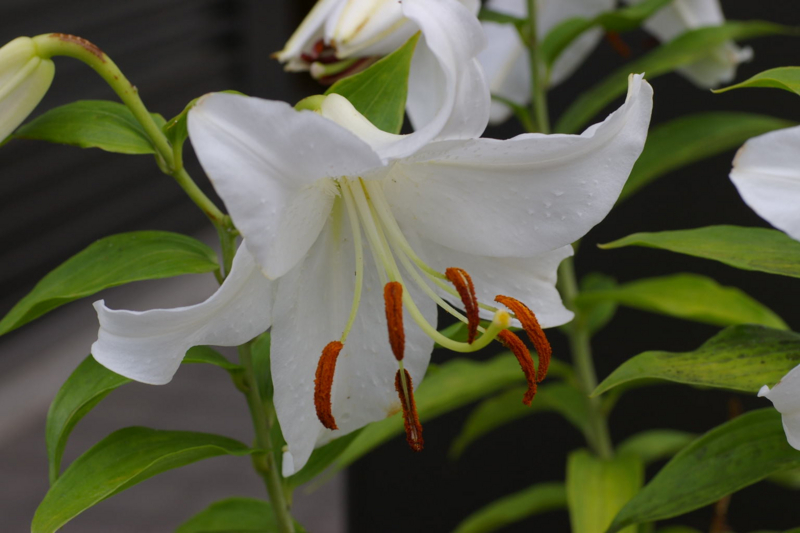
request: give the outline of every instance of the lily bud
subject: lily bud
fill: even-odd
[[[52,60],[40,57],[33,40],[27,37],[20,37],[0,48],[0,141],[4,140],[30,114],[46,93],[54,77],[55,69]]]

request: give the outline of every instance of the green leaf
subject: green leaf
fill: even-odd
[[[643,152],[637,161],[627,182],[620,196],[620,201],[629,197],[643,187],[661,176],[695,162],[738,148],[748,139],[774,130],[795,126],[794,122],[757,114],[734,112],[706,112],[681,117],[655,127],[649,132]]]
[[[579,450],[569,454],[566,477],[567,496],[573,533],[604,533],[616,514],[638,491],[644,482],[644,465],[636,455],[619,455],[610,460],[600,459],[586,450]],[[625,533],[635,533],[635,527]]]
[[[52,485],[59,476],[62,456],[70,433],[77,423],[103,399],[115,389],[132,381],[107,369],[88,356],[76,369],[62,386],[49,408],[46,425],[46,438],[49,466],[49,478]]]
[[[768,481],[790,490],[800,490],[800,468],[782,471],[767,477]]]
[[[414,393],[420,419],[424,423],[441,415],[513,385],[524,383],[524,377],[517,361],[513,355],[506,353],[484,362],[480,362],[466,359],[455,359],[444,364],[434,373],[428,376]],[[370,451],[394,437],[404,433],[402,414],[398,413],[383,420],[366,426],[335,462],[335,468],[339,470],[349,465]]]
[[[271,375],[270,357],[271,341],[271,336],[270,332],[265,332],[255,339],[251,347],[251,351],[255,375],[261,398],[265,400],[273,398],[273,387]]]
[[[131,427],[114,432],[74,461],[59,479],[53,484],[35,513],[31,533],[53,533],[76,516],[105,499],[160,473],[212,457],[223,455],[243,456],[253,452],[248,447],[237,441],[217,435],[177,431],[162,431],[139,427]]]
[[[515,16],[485,8],[481,8],[478,17],[481,21],[493,22],[501,24],[512,24],[518,26],[527,24],[527,19],[516,17]]]
[[[94,294],[104,289],[140,280],[164,278],[186,274],[211,272],[219,268],[215,254],[209,247],[195,239],[180,234],[157,231],[144,231],[120,234],[100,239],[62,264],[43,278],[28,295],[18,302],[0,322],[0,335],[7,333],[66,303]]]
[[[117,374],[101,365],[90,355],[78,366],[64,383],[51,404],[48,412],[46,424],[46,440],[48,455],[50,484],[54,483],[59,476],[62,456],[69,437],[76,424],[109,394],[121,386],[131,382],[131,380]],[[184,358],[182,363],[202,363],[215,365],[232,373],[241,371],[241,367],[230,362],[217,352],[206,346],[197,346],[190,349]]]
[[[486,533],[494,531],[515,523],[537,514],[565,508],[567,504],[566,490],[562,483],[542,483],[530,487],[524,490],[504,497],[493,502],[470,515],[459,524],[453,533]]]
[[[729,22],[720,26],[702,28],[686,32],[642,57],[625,65],[611,74],[599,84],[584,93],[568,108],[557,124],[556,131],[564,133],[574,133],[579,130],[608,105],[627,92],[628,78],[631,73],[646,73],[649,80],[700,60],[706,56],[715,48],[732,39],[738,40],[778,34],[796,34],[796,29],[763,21],[748,21],[746,22]]]
[[[648,351],[631,358],[620,366],[597,387],[593,394],[595,396],[626,382],[648,379],[657,379],[703,387],[712,387],[751,393],[755,393],[765,384],[773,386],[789,371],[800,363],[800,335],[792,332],[774,330],[758,326],[743,325],[727,328],[706,342],[697,350],[681,353],[657,351]]]
[[[585,323],[585,327],[591,336],[604,328],[611,320],[615,314],[617,309],[617,303],[610,299],[594,301],[588,299],[582,300],[578,299],[574,303],[580,311],[580,319]],[[583,277],[580,284],[581,288],[581,294],[596,291],[613,290],[617,284],[615,279],[609,276],[599,273],[590,273]]]
[[[624,32],[633,30],[639,27],[644,21],[672,0],[645,0],[638,4],[603,13],[592,19],[581,17],[575,17],[567,19],[558,24],[550,30],[542,41],[541,46],[542,54],[547,65],[552,66],[568,46],[585,32],[597,26],[601,26],[604,30],[614,32]]]
[[[98,100],[84,100],[51,109],[18,129],[13,136],[17,138],[38,140],[77,146],[83,148],[98,148],[111,152],[127,154],[154,154],[155,151],[145,131],[127,107],[121,103]],[[160,115],[153,114],[156,123],[162,125],[166,122]]]
[[[696,435],[681,431],[668,429],[656,429],[642,432],[628,438],[618,446],[618,453],[636,455],[642,460],[645,465],[664,459],[672,457],[695,439]]]
[[[747,324],[755,324],[780,329],[788,329],[784,321],[769,309],[737,288],[720,286],[714,279],[694,274],[681,274],[638,280],[620,285],[615,288],[582,293],[578,298],[579,302],[596,304],[606,301],[612,301],[633,308],[688,320],[720,326]]]
[[[482,402],[472,411],[450,449],[449,454],[451,459],[458,459],[467,447],[481,437],[506,424],[542,412],[557,412],[563,416],[580,431],[585,432],[589,424],[588,404],[585,396],[572,386],[564,383],[554,383],[540,386],[532,404],[527,407],[520,401],[528,387],[513,388]]]
[[[362,72],[338,81],[324,94],[336,93],[348,99],[356,109],[381,130],[396,134],[400,133],[403,124],[410,68],[411,63],[420,34],[418,32],[403,46]]]
[[[184,523],[176,529],[174,533],[273,533],[279,530],[279,525],[273,510],[269,502],[252,498],[234,497],[214,503]],[[305,533],[305,531],[295,520],[295,533]]]
[[[740,269],[765,272],[800,278],[800,244],[778,230],[721,225],[694,229],[651,233],[637,233],[607,244],[599,245],[602,249],[614,249],[629,246],[640,246],[661,249],[707,259],[715,260]]]
[[[305,466],[298,472],[285,480],[289,487],[294,488],[313,480],[333,464],[360,434],[362,430],[358,430],[338,438],[323,446],[314,450]]]
[[[800,95],[800,67],[782,67],[768,70],[760,73],[741,83],[713,91],[716,93],[723,93],[734,89],[747,88],[776,88],[785,90]]]
[[[788,444],[781,421],[781,416],[773,407],[747,413],[711,430],[677,454],[619,513],[607,533],[614,533],[630,525],[664,519],[680,515],[712,503],[727,495],[754,483],[773,473],[800,466],[800,451],[795,450]]]

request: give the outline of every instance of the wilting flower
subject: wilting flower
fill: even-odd
[[[800,241],[800,155],[800,126],[767,133],[749,140],[737,153],[730,176],[742,198],[753,210],[772,225],[788,234],[792,238]],[[800,365],[782,378],[780,382],[771,389],[765,384],[758,394],[769,398],[781,414],[786,435],[791,446],[800,450]]]
[[[529,52],[514,25],[482,21],[488,44],[479,56],[489,81],[491,93],[521,105],[529,105],[531,98],[531,81]],[[551,29],[569,18],[578,17],[591,18],[614,7],[616,0],[538,0],[537,5],[537,35],[541,41]],[[602,35],[601,29],[594,29],[584,33],[567,48],[553,66],[549,80],[550,87],[559,84],[571,75],[593,50]],[[523,19],[528,17],[526,0],[489,0],[486,5],[488,9]],[[493,102],[491,113],[491,123],[502,123],[511,115],[511,109],[499,102]]]
[[[435,341],[454,351],[473,352],[496,338],[518,355],[530,387],[523,400],[529,402],[546,370],[549,348],[541,330],[571,320],[554,286],[558,264],[572,253],[571,245],[609,212],[644,144],[652,106],[652,88],[639,76],[632,76],[626,103],[608,118],[580,135],[527,134],[505,141],[476,138],[484,129],[466,121],[458,136],[426,143],[403,157],[388,156],[412,138],[380,132],[343,97],[333,94],[323,100],[319,113],[296,110],[284,103],[226,94],[213,94],[202,98],[189,114],[190,138],[205,169],[244,238],[229,278],[208,301],[186,308],[140,312],[108,310],[101,301],[95,304],[102,327],[92,353],[99,362],[127,377],[158,385],[170,381],[187,349],[194,344],[237,344],[271,326],[271,359],[275,406],[288,447],[283,459],[285,476],[303,467],[315,446],[402,410],[409,442],[415,450],[423,445],[412,392],[424,376]],[[437,305],[470,325],[468,343],[449,340],[436,331]],[[521,324],[539,352],[540,366],[536,369],[524,343],[506,327]],[[483,332],[479,316],[492,321]],[[511,322],[507,307],[520,322]]]
[[[468,99],[474,101],[457,120],[469,120],[485,124],[487,111],[483,102],[489,96],[476,55],[486,44],[475,15],[480,4],[476,0],[319,0],[312,10],[282,50],[274,55],[291,71],[311,70],[312,75],[324,81],[331,82],[362,69],[381,57],[396,50],[418,31],[422,34],[413,58],[409,75],[407,109],[409,118],[417,131],[425,127],[431,131],[440,128],[443,117],[450,117],[455,99]]]
[[[27,37],[19,37],[0,48],[0,142],[13,132],[32,111],[41,100],[47,91],[53,79],[55,70],[52,60],[40,58],[33,40]]]
[[[704,27],[723,25],[726,21],[718,0],[674,0],[669,5],[659,11],[644,23],[645,29],[664,42],[669,41],[688,31]],[[702,59],[692,64],[679,69],[679,72],[696,85],[702,88],[713,88],[734,79],[738,64],[752,59],[753,52],[750,47],[741,48],[731,41],[714,48]],[[624,0],[630,4],[636,4],[645,0]]]

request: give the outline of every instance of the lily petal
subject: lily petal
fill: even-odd
[[[355,255],[349,220],[338,200],[332,212],[332,219],[302,262],[278,282],[271,341],[271,364],[275,391],[274,400],[277,413],[287,444],[293,470],[284,461],[284,475],[291,475],[305,465],[314,447],[392,414],[400,407],[394,386],[397,364],[390,347],[384,311],[383,290],[377,271],[368,254],[365,258],[364,287],[357,318],[337,360],[332,389],[332,411],[339,429],[335,431],[326,430],[317,418],[314,403],[314,376],[321,353],[329,342],[339,339],[346,323],[354,292]],[[410,372],[415,385],[422,381],[434,343],[405,314],[406,333],[405,368]],[[435,303],[412,292],[422,312],[431,323],[436,324]]]
[[[580,135],[554,135],[526,134],[507,141],[485,139],[433,143],[412,157],[394,164],[386,182],[386,195],[397,218],[436,243],[465,253],[497,257],[530,257],[574,242],[605,217],[615,202],[645,142],[652,108],[652,87],[639,75],[631,76],[627,100],[623,106],[601,123],[593,126]]]
[[[738,153],[734,161],[730,177],[745,202],[761,217],[796,240],[800,240],[800,151],[800,126],[767,133],[748,140]]]
[[[98,339],[92,346],[92,354],[97,361],[116,373],[140,382],[156,385],[167,384],[176,372],[187,350],[193,346],[207,344],[223,346],[236,346],[246,342],[268,329],[271,323],[272,297],[272,283],[263,276],[253,257],[243,243],[236,254],[230,274],[220,288],[206,301],[196,305],[172,309],[161,309],[142,312],[108,309],[102,300],[94,303],[100,324]]]
[[[368,145],[343,128],[313,112],[295,110],[288,104],[228,94],[217,93],[206,96],[189,112],[190,137],[202,166],[206,172],[267,277],[275,279],[286,273],[302,258],[316,239],[328,216],[336,191],[331,182],[321,178],[335,178],[346,175],[358,175],[382,164],[380,159]]]
[[[453,266],[466,270],[474,281],[477,297],[479,302],[495,305],[494,300],[498,294],[510,295],[526,304],[536,315],[541,327],[548,328],[562,325],[574,319],[574,314],[564,307],[560,294],[556,288],[558,266],[564,259],[573,255],[573,249],[570,245],[527,258],[502,258],[486,257],[463,253],[434,243],[419,236],[420,252],[427,264],[441,271]],[[440,294],[458,308],[462,307],[461,301],[445,291],[438,290]],[[493,319],[494,313],[481,308],[480,313],[482,318],[489,320]]]
[[[800,366],[797,366],[781,379],[779,383],[770,389],[766,386],[759,392],[759,396],[765,396],[772,402],[777,410],[781,413],[784,428],[789,444],[794,448],[800,450]]]
[[[403,0],[403,11],[406,17],[415,22],[422,32],[424,42],[419,42],[411,67],[407,108],[412,123],[417,131],[394,156],[399,157],[413,153],[432,140],[477,138],[483,133],[488,122],[490,105],[489,89],[476,55],[486,46],[486,41],[480,24],[472,11],[456,0]]]
[[[690,30],[706,27],[723,25],[725,18],[719,0],[674,0],[644,23],[644,28],[665,43]],[[751,60],[754,53],[750,47],[741,48],[731,41],[710,51],[706,57],[691,65],[680,69],[680,73],[700,88],[713,88],[733,80],[739,63]],[[624,0],[629,4],[637,4],[644,0]]]

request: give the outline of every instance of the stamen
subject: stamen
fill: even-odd
[[[417,413],[415,401],[413,394],[413,384],[410,375],[405,369],[401,368],[396,375],[395,385],[401,401],[403,411],[404,425],[408,443],[412,450],[416,452],[422,451],[424,444],[422,433],[423,429]]]
[[[384,289],[385,309],[387,321],[390,344],[395,357],[398,361],[402,361],[404,357],[405,337],[404,333],[402,300],[403,296],[403,287],[401,283],[394,281],[386,284]]]
[[[476,338],[480,322],[478,302],[474,285],[472,280],[468,273],[463,269],[450,267],[446,269],[445,274],[447,278],[455,287],[462,301],[468,320],[468,343],[472,344]]]
[[[526,306],[521,302],[511,297],[499,295],[494,300],[509,308],[520,322],[535,348],[539,358],[539,366],[537,380],[540,383],[545,377],[549,367],[552,351],[551,347],[534,313]]]
[[[517,335],[507,330],[501,332],[498,336],[503,345],[507,347],[516,357],[522,369],[528,384],[528,389],[523,398],[523,403],[529,407],[537,391],[537,384],[536,373],[533,361],[527,347]]]
[[[332,408],[331,393],[336,363],[339,354],[343,348],[343,344],[338,341],[332,341],[324,348],[317,367],[315,381],[315,392],[314,399],[317,415],[323,426],[329,429],[334,430],[338,429],[332,413]]]

